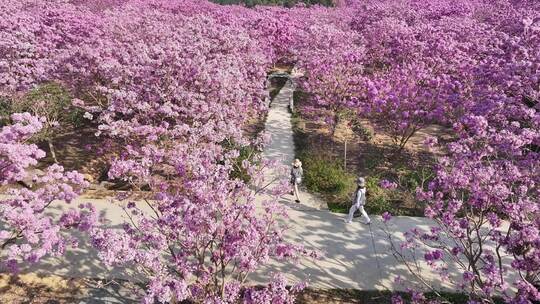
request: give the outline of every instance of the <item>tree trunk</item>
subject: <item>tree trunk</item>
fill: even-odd
[[[399,148],[396,153],[399,154],[403,151],[406,145],[412,136],[414,136],[416,133],[420,128],[417,128],[415,125],[410,132],[409,134],[405,133],[402,137],[399,144]]]
[[[337,130],[338,126],[341,121],[339,114],[336,113],[334,116],[334,124],[332,125],[331,132],[331,138],[333,139],[335,138],[335,134]]]
[[[54,145],[52,141],[52,140],[48,139],[50,140],[47,140],[47,141],[51,155],[54,161],[54,162],[58,164],[59,163],[56,156]]]

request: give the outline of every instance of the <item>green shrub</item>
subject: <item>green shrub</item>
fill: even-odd
[[[432,168],[425,166],[427,167],[422,167],[412,170],[406,168],[402,168],[398,170],[399,182],[400,187],[404,188],[411,192],[415,192],[417,188],[425,188],[430,181],[432,181],[435,175]]]
[[[396,190],[392,190],[381,188],[379,185],[381,178],[377,176],[368,176],[366,179],[366,189],[367,199],[365,207],[366,211],[370,214],[381,214],[385,212],[389,212],[395,215],[413,215],[407,210],[400,207],[400,193]],[[349,175],[347,183],[348,183],[347,190],[343,191],[338,195],[330,198],[328,201],[328,207],[332,212],[343,213],[347,213],[352,203],[352,195],[356,189],[355,176]]]
[[[367,199],[365,207],[367,212],[371,214],[381,214],[387,211],[389,211],[396,215],[396,213],[392,204],[391,196],[388,190],[384,189],[379,186],[380,178],[375,176],[370,176],[366,178],[366,189]],[[356,177],[350,174],[347,180],[348,185],[347,190],[343,192],[331,202],[329,202],[329,209],[334,212],[347,213],[352,203],[352,196],[356,188]]]
[[[303,102],[309,98],[309,94],[306,92],[299,90],[295,90],[293,93],[293,100],[295,104],[299,104]]]
[[[33,136],[33,140],[40,142],[47,142],[49,146],[51,156],[56,163],[58,163],[54,147],[56,139],[71,128],[75,128],[80,127],[83,123],[83,111],[71,105],[72,97],[68,90],[59,83],[50,82],[42,84],[34,88],[21,97],[8,100],[2,101],[3,105],[0,108],[0,120],[2,120],[2,125],[9,121],[9,116],[14,113],[28,112],[38,117],[43,118],[43,129]]]
[[[377,214],[381,214],[387,211],[392,212],[390,213],[395,214],[395,212],[391,202],[389,190],[381,188],[379,184],[381,180],[378,176],[370,176],[366,178],[366,186],[367,200],[365,208],[368,213]]]
[[[356,188],[356,177],[352,174],[348,173],[344,171],[341,162],[329,159],[317,155],[304,153],[299,156],[303,163],[304,169],[304,184],[309,191],[321,193],[327,202],[328,206],[331,211],[345,213],[350,206],[351,198]]]
[[[71,103],[72,97],[68,90],[58,83],[51,82],[40,85],[31,90],[22,98],[4,101],[0,101],[0,116],[7,121],[12,113],[29,112],[37,116],[45,118],[47,122],[41,132],[35,138],[39,140],[45,140],[50,137],[59,133],[58,128],[54,127],[57,123],[64,125],[70,125],[76,128],[84,125],[83,110],[73,107]]]
[[[25,111],[33,111],[46,117],[75,125],[83,120],[82,116],[84,112],[78,108],[74,108],[71,103],[72,97],[68,90],[58,83],[51,82],[43,84],[28,92],[24,100],[20,105]],[[38,103],[42,103],[48,109],[42,109],[35,105]]]
[[[321,158],[314,155],[306,154],[301,157],[304,165],[304,181],[305,185],[309,190],[321,193],[334,195],[343,193],[351,188],[351,185],[354,186],[354,176],[344,171],[340,163],[334,161]]]

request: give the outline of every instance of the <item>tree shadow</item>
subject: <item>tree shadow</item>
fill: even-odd
[[[280,199],[280,203],[288,207],[289,217],[282,222],[288,227],[285,237],[287,241],[304,246],[307,251],[313,250],[321,253],[320,259],[303,258],[293,261],[273,261],[248,277],[250,282],[261,284],[270,280],[272,273],[283,273],[292,282],[308,281],[310,287],[320,289],[330,289],[391,290],[403,290],[407,288],[394,282],[397,277],[403,277],[408,283],[418,284],[417,280],[411,276],[408,270],[395,259],[390,250],[390,245],[385,234],[381,230],[383,225],[379,217],[373,217],[371,226],[355,222],[347,225],[344,221],[345,215],[339,215],[307,206],[299,207],[287,199]],[[396,221],[400,231],[406,231],[415,228],[428,232],[431,222],[423,218],[405,217],[397,217]],[[435,276],[431,276],[431,283],[442,288],[447,285]],[[404,242],[404,237],[398,233],[393,237]],[[426,273],[430,271],[428,265],[424,265]]]

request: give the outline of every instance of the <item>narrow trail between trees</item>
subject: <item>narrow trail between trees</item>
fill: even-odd
[[[311,288],[340,288],[370,290],[379,289],[403,290],[406,286],[395,283],[395,279],[399,277],[409,284],[417,281],[408,271],[405,265],[398,263],[393,256],[386,235],[381,231],[382,224],[380,216],[372,216],[371,233],[370,227],[357,220],[347,225],[343,220],[345,215],[331,213],[327,210],[325,202],[314,195],[301,191],[301,204],[295,203],[291,195],[286,195],[278,201],[288,207],[289,217],[286,222],[290,227],[285,237],[293,243],[304,245],[306,249],[318,251],[321,255],[319,259],[304,258],[295,262],[272,261],[269,265],[248,277],[248,281],[255,284],[267,282],[273,272],[282,272],[293,283],[306,280]],[[79,239],[79,248],[69,251],[64,257],[49,257],[38,264],[23,271],[47,275],[52,274],[72,278],[86,278],[138,280],[132,273],[104,267],[85,235],[72,235]],[[272,141],[264,152],[264,158],[278,160],[288,167],[294,158],[294,147],[291,115],[288,110],[288,103],[294,91],[292,83],[288,82],[281,90],[272,103],[266,120],[266,131],[271,135]],[[74,202],[74,206],[82,202],[91,202],[106,219],[109,226],[120,228],[126,217],[120,204],[106,199],[89,199],[81,198]],[[407,217],[396,217],[392,219],[390,227],[392,231],[404,232],[415,228],[428,231],[431,221],[425,218]],[[129,291],[109,288],[103,292],[96,292],[93,297],[123,299],[127,297],[125,301],[109,303],[129,303]],[[426,279],[437,286],[445,286],[431,272],[425,263],[420,263],[419,267],[424,271]],[[66,208],[65,204],[53,204],[51,213],[55,213]],[[452,267],[449,271],[451,278],[461,276],[461,273]],[[402,233],[394,233],[393,238],[403,239]],[[266,198],[263,193],[257,199],[261,201]],[[97,301],[83,302],[80,303],[104,303]],[[277,172],[270,172],[271,176]],[[117,295],[108,295],[112,292]]]
[[[368,225],[364,225],[357,220],[350,224],[343,223],[344,215],[329,212],[324,201],[314,195],[301,191],[301,204],[295,203],[292,195],[285,195],[279,202],[289,207],[287,223],[290,227],[287,237],[292,242],[303,245],[308,249],[320,252],[320,259],[314,260],[305,258],[297,262],[284,263],[276,262],[248,277],[254,282],[261,283],[265,282],[272,272],[283,272],[291,282],[308,281],[310,286],[316,288],[381,289],[393,289],[402,290],[406,287],[393,282],[399,276],[407,283],[418,281],[407,270],[405,266],[398,263],[391,253],[389,243],[385,234],[381,231],[382,223],[380,217],[372,216],[372,234]],[[263,155],[268,159],[276,160],[289,167],[295,155],[291,115],[288,109],[289,101],[294,91],[294,84],[289,80],[271,103],[265,127],[272,140],[265,150]],[[391,229],[397,231],[404,232],[414,228],[426,231],[432,222],[426,218],[406,217],[397,217],[392,220]],[[437,284],[435,276],[425,276]],[[402,239],[401,235],[395,234],[393,237]],[[428,275],[428,265],[423,265]]]

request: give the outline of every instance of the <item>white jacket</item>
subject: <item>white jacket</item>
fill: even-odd
[[[355,205],[360,206],[364,206],[366,202],[366,189],[364,188],[360,188],[355,192],[354,203]]]

